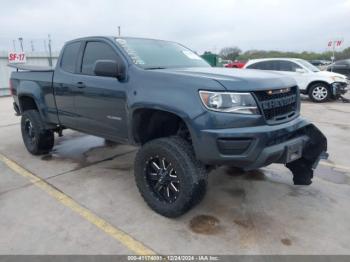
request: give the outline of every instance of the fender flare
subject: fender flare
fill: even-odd
[[[36,83],[32,81],[23,81],[19,86],[17,89],[17,93],[20,111],[23,114],[23,110],[22,106],[21,101],[23,97],[27,97],[31,98],[34,102],[39,112],[39,113],[43,120],[46,119],[45,107],[45,103],[43,98],[42,95],[42,91],[39,85]]]
[[[129,108],[128,115],[128,127],[129,132],[128,137],[129,135],[129,140],[133,142],[135,144],[137,144],[134,138],[133,129],[134,131],[133,125],[134,117],[134,113],[138,110],[146,109],[152,110],[156,110],[161,111],[172,114],[176,116],[182,120],[186,125],[190,133],[191,137],[193,137],[195,133],[193,128],[191,125],[190,117],[182,111],[173,109],[174,108],[169,107],[165,107],[161,105],[151,104],[147,105],[136,105],[131,108]]]

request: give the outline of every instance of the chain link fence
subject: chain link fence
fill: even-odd
[[[26,38],[22,37],[14,38],[8,38],[0,37],[0,51],[4,51],[19,52],[23,51],[27,53],[32,52],[38,52],[49,53],[49,46],[51,43],[51,50],[54,51],[59,51],[63,45],[56,42],[55,39],[50,39],[49,37],[45,38]]]
[[[50,40],[49,38],[16,38],[18,39],[2,38],[0,36],[0,96],[6,96],[10,95],[9,82],[10,74],[16,69],[8,67],[8,52],[24,52],[26,56],[26,63],[33,65],[49,66],[50,54],[50,49],[49,45],[51,44],[51,53],[52,60],[53,66],[55,66],[61,46],[56,44],[54,40]]]

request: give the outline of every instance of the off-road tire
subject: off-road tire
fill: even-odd
[[[322,103],[328,101],[332,96],[331,91],[328,85],[324,83],[313,83],[308,90],[308,93],[309,97],[313,102],[318,103]],[[319,96],[315,95],[317,94],[321,95]],[[320,93],[316,93],[319,91]],[[323,92],[325,93],[322,94],[322,91]]]
[[[50,152],[54,145],[54,131],[46,129],[44,124],[38,111],[36,110],[29,110],[24,112],[23,112],[21,120],[21,129],[23,141],[27,150],[32,154],[35,155],[48,154],[46,153]],[[28,130],[28,125],[31,125],[31,135],[29,135]]]
[[[179,137],[172,137],[155,139],[142,146],[136,155],[134,169],[136,184],[142,196],[151,209],[164,216],[174,218],[182,215],[202,200],[206,192],[207,182],[207,174],[205,168],[195,157],[192,146],[185,140]],[[159,197],[150,184],[147,175],[146,167],[150,159],[155,157],[162,159],[163,158],[170,162],[175,171],[179,181],[179,189],[178,196],[174,202],[169,203]]]
[[[293,175],[293,179],[294,185],[311,185],[313,176],[313,172],[312,165],[306,160],[302,158],[295,161],[286,164],[287,168],[288,168],[292,171]]]

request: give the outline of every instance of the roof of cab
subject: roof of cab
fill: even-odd
[[[66,42],[66,44],[69,43],[79,41],[86,41],[96,39],[102,39],[111,40],[113,41],[118,38],[123,39],[138,39],[149,40],[153,40],[169,42],[173,42],[173,41],[158,39],[149,38],[135,37],[131,37],[127,36],[123,37],[117,36],[88,36],[86,37],[82,37],[70,40]]]

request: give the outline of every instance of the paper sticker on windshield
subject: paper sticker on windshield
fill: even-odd
[[[201,58],[199,56],[192,52],[187,50],[183,50],[185,51],[182,51],[184,55],[185,55],[189,58],[192,59],[201,60]]]
[[[121,44],[127,44],[126,40],[120,38],[116,38],[116,41]]]
[[[127,41],[124,39],[116,38],[116,40],[128,54],[132,60],[135,64],[144,65],[145,63],[138,55],[135,50],[128,46]]]

